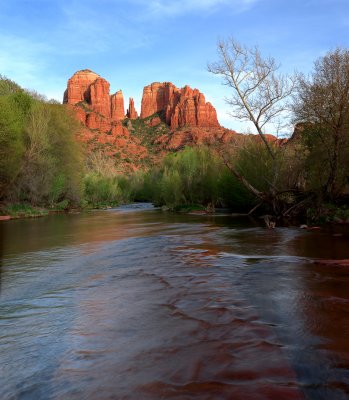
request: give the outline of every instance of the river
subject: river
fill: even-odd
[[[257,221],[226,215],[207,216],[170,214],[142,205],[87,213],[54,215],[38,219],[0,221],[1,258],[0,273],[0,400],[25,399],[118,399],[143,400],[174,399],[294,400],[299,399],[342,400],[349,398],[349,268],[316,264],[315,259],[349,258],[348,236],[321,229],[313,232],[292,227],[267,230]]]

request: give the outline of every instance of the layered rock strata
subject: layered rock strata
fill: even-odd
[[[114,120],[122,120],[125,118],[124,99],[123,94],[121,90],[110,96],[111,106],[111,119]]]
[[[100,129],[104,131],[106,126],[111,124],[116,121],[122,121],[125,117],[123,92],[120,90],[114,94],[110,95],[110,84],[106,80],[90,70],[83,70],[75,73],[68,81],[67,89],[64,94],[63,103],[74,105],[78,105],[84,111],[85,117],[83,121],[83,114],[79,111],[78,116],[90,129]],[[94,120],[92,124],[88,121]],[[100,127],[98,125],[100,121]]]
[[[104,78],[88,69],[76,72],[69,80],[63,101],[75,110],[78,119],[84,126],[78,139],[87,143],[90,150],[99,149],[101,145],[106,153],[115,156],[129,164],[131,168],[141,164],[142,160],[149,156],[147,147],[151,146],[152,157],[158,158],[169,151],[178,150],[184,146],[207,143],[211,143],[217,140],[228,143],[236,132],[226,130],[219,125],[215,108],[205,100],[205,96],[197,89],[192,89],[188,86],[179,89],[170,82],[156,83],[144,87],[141,108],[141,120],[133,126],[132,121],[138,118],[133,99],[129,98],[129,105],[125,116],[124,98],[121,89],[114,94],[110,94],[110,84]],[[121,122],[126,118],[130,119],[126,122]]]
[[[136,119],[138,118],[138,114],[136,110],[135,109],[134,102],[133,98],[130,98],[129,101],[129,107],[126,114],[127,118],[132,119]]]
[[[141,118],[146,118],[156,113],[162,114],[166,123],[173,129],[184,127],[220,127],[217,117],[216,111],[212,104],[206,101],[204,95],[197,89],[191,89],[188,85],[179,90],[176,86],[169,82],[160,83],[156,82],[149,85],[144,88],[143,93],[141,109]]]

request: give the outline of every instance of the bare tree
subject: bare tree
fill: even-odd
[[[263,58],[257,46],[250,48],[243,46],[232,37],[225,41],[222,40],[218,42],[218,52],[219,60],[208,65],[209,72],[223,77],[223,83],[233,89],[232,95],[226,101],[232,109],[230,115],[240,120],[248,121],[252,122],[265,145],[271,158],[276,159],[275,151],[268,141],[265,135],[265,128],[267,124],[274,122],[283,114],[288,111],[288,107],[285,101],[292,93],[295,87],[295,79],[291,77],[277,73],[279,66],[272,57]]]
[[[208,65],[209,72],[222,77],[223,83],[232,89],[232,95],[226,98],[226,102],[231,108],[230,116],[240,120],[252,122],[264,145],[272,164],[272,177],[268,182],[269,187],[267,191],[258,189],[249,182],[243,171],[239,171],[236,165],[223,150],[219,151],[226,165],[239,181],[251,192],[264,203],[268,203],[275,214],[279,214],[281,209],[289,206],[284,204],[280,207],[282,194],[286,192],[285,188],[278,188],[277,185],[283,160],[280,156],[281,147],[269,140],[265,131],[268,124],[273,124],[280,129],[280,119],[284,123],[290,114],[290,108],[287,101],[295,88],[296,78],[278,73],[279,67],[274,58],[263,58],[257,46],[249,48],[240,44],[233,37],[225,41],[219,41],[217,45],[219,60]]]
[[[95,173],[102,176],[109,177],[113,177],[117,175],[119,171],[118,172],[117,166],[114,159],[103,152],[102,149],[97,149],[92,152],[88,153],[86,160],[86,169],[88,173]]]

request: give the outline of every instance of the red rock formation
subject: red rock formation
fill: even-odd
[[[110,99],[111,103],[111,118],[116,121],[118,120],[122,120],[125,118],[124,101],[123,94],[121,90],[119,90],[119,91],[112,95],[111,95]]]
[[[98,143],[106,146],[106,150],[110,155],[119,154],[125,158],[129,147],[134,142],[130,136],[127,128],[123,127],[121,122],[125,117],[123,93],[120,91],[110,96],[109,92],[110,86],[108,82],[90,70],[77,71],[69,80],[67,88],[65,92],[63,101],[71,106],[75,110],[77,118],[86,128],[81,130],[80,140],[87,143],[92,151]],[[137,145],[139,148],[139,154],[145,156],[146,152],[143,146]],[[127,143],[120,145],[115,138],[125,138]]]
[[[147,154],[147,150],[142,144],[142,139],[133,134],[135,130],[129,120],[127,127],[123,126],[122,120],[125,118],[124,101],[123,95],[121,90],[112,95],[109,94],[110,86],[106,80],[90,70],[77,71],[69,80],[64,96],[64,102],[75,110],[77,118],[84,125],[79,135],[79,140],[85,142],[90,150],[103,148],[106,154],[117,156],[119,160],[124,160],[124,167],[133,169],[141,166],[145,157],[151,157]],[[170,82],[154,83],[144,88],[142,101],[141,118],[146,118],[144,125],[154,127],[154,144],[157,155],[152,155],[155,161],[171,150],[178,150],[186,145],[206,143],[211,143],[217,140],[228,142],[237,135],[232,132],[224,129],[219,125],[214,107],[206,101],[204,95],[196,89],[191,89],[188,85],[180,90]],[[138,118],[133,99],[130,97],[127,116],[130,120]],[[149,117],[156,113],[160,114],[150,118]],[[160,123],[165,122],[168,127]]]
[[[154,127],[158,125],[162,122],[160,118],[157,116],[155,116],[150,119],[148,119],[144,121],[145,125],[151,126]]]
[[[90,85],[100,76],[90,70],[86,69],[76,72],[68,81],[67,90],[65,91],[64,96],[63,103],[76,104],[82,101],[85,101],[89,103],[90,99]]]
[[[184,127],[177,130],[171,131],[157,138],[155,144],[159,146],[160,149],[168,151],[178,151],[188,145],[204,145],[212,144],[216,142],[225,143],[232,143],[244,138],[244,135],[239,134],[235,131],[223,128],[213,128],[191,127]]]
[[[138,114],[136,110],[135,109],[134,102],[133,98],[130,98],[129,101],[129,107],[127,111],[127,117],[130,119],[134,119],[138,118]]]
[[[75,73],[68,81],[67,89],[65,92],[63,102],[72,105],[81,105],[81,107],[76,107],[78,119],[91,129],[99,129],[102,131],[110,130],[111,123],[125,118],[123,93],[120,91],[112,95],[109,94],[110,84],[104,79],[95,73],[89,70],[83,70]],[[82,104],[78,103],[85,102]]]
[[[111,102],[109,93],[110,85],[105,79],[99,77],[90,85],[90,103],[94,111],[110,119],[111,111]]]
[[[179,91],[172,83],[168,82],[161,83],[155,82],[150,85],[146,86],[143,90],[143,94],[141,108],[141,118],[146,118],[151,115],[157,112],[165,111],[169,104],[173,105],[173,102],[177,96],[175,93]]]
[[[69,80],[67,88],[64,94],[64,98],[63,102],[74,109],[77,118],[84,126],[81,130],[78,136],[79,140],[85,143],[90,151],[99,150],[102,148],[105,153],[110,156],[117,156],[121,161],[120,166],[124,171],[135,170],[142,164],[142,159],[148,156],[147,149],[142,145],[140,140],[130,134],[127,128],[123,126],[121,121],[125,118],[123,93],[120,91],[112,95],[109,94],[110,85],[106,80],[89,70],[77,71]],[[134,118],[138,118],[132,100],[130,107],[131,113]]]
[[[79,107],[72,107],[75,112],[77,118],[83,125],[87,125],[86,121],[87,117],[87,113],[86,112],[83,108]]]
[[[99,114],[95,112],[91,112],[86,114],[86,126],[90,129],[94,130],[98,130],[101,132],[107,132],[111,130],[112,126],[110,118],[106,118]]]
[[[217,118],[216,111],[212,105],[206,101],[204,95],[196,89],[192,90],[189,86],[179,89],[170,82],[159,83],[159,81],[145,87],[143,91],[141,114],[141,118],[146,118],[156,113],[161,113],[165,121],[171,128],[176,129],[182,127],[220,127]],[[86,115],[85,122],[87,124],[94,127],[90,129],[98,129],[97,124],[99,120],[103,125],[104,132],[109,122],[121,120],[125,118],[123,93],[120,91],[110,96],[109,91],[110,86],[108,82],[90,70],[77,71],[69,80],[67,89],[64,96],[64,103],[75,105],[84,101]],[[130,98],[127,114],[127,118],[134,119],[138,117],[134,105],[134,100]],[[91,116],[92,111],[112,121],[107,122],[96,116]],[[83,122],[83,117],[80,110],[78,118]]]
[[[127,128],[122,126],[122,125],[121,121],[117,121],[113,126],[111,132],[113,136],[121,136],[127,138],[131,137],[130,136],[130,134]]]
[[[196,127],[220,127],[217,118],[216,111],[210,103],[206,103],[204,95],[196,89],[191,89],[188,85],[181,89],[176,88],[172,83],[167,82],[163,83],[153,83],[145,87],[143,91],[141,115],[141,118],[147,118],[155,113],[164,112],[165,121],[171,128],[175,128],[187,126]]]

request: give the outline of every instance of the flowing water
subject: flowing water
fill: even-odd
[[[79,214],[55,215],[39,219],[0,222],[2,251],[0,273],[0,399],[133,399],[137,400],[178,399],[231,399],[238,400],[281,399],[315,399],[332,400],[349,399],[349,268],[315,264],[314,259],[349,258],[348,236],[322,230],[306,231],[296,228],[279,228],[267,230],[245,217],[178,215],[145,208],[123,207],[113,210]]]

